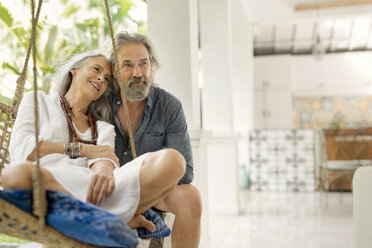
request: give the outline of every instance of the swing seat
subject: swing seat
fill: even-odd
[[[136,234],[131,230],[129,226],[118,217],[92,204],[83,202],[61,192],[47,190],[48,209],[48,213],[46,217],[46,222],[49,228],[51,227],[60,232],[61,234],[95,247],[130,247],[138,245],[138,239]],[[34,226],[26,223],[22,220],[25,216],[20,217],[17,212],[16,218],[9,212],[9,208],[15,208],[29,216],[25,219],[37,219],[31,215],[32,197],[32,190],[5,190],[0,192],[0,231],[10,228],[14,230],[10,235],[17,236],[18,232],[28,233],[31,236],[38,233]],[[171,232],[159,215],[150,209],[143,213],[145,218],[152,221],[156,227],[156,231],[154,233],[142,228],[138,229],[138,236],[143,239],[154,238],[162,238],[170,235]],[[30,240],[36,241],[40,241],[30,237]]]
[[[42,235],[39,235],[38,224],[38,219],[31,214],[31,191],[24,191],[23,196],[18,193],[0,189],[0,232],[8,235],[41,243],[48,243],[58,247],[103,247],[97,243],[89,242],[95,239],[88,239],[87,244],[80,237],[90,237],[84,233],[74,239],[76,232],[68,233],[76,223],[72,222],[65,222],[64,227],[68,232],[64,232],[60,228],[56,227],[49,222],[50,215],[47,216],[47,225]],[[5,164],[9,164],[10,158],[8,149],[11,132],[15,117],[13,107],[0,101],[0,173]],[[156,231],[152,233],[145,229],[141,228],[137,229],[138,237],[142,239],[152,239],[150,247],[163,247],[157,243],[162,243],[162,238],[170,236],[171,231],[167,226],[162,218],[154,210],[150,209],[143,213],[146,219],[151,220],[156,227]],[[54,192],[54,196],[62,196],[68,198],[72,198],[71,202],[79,201],[60,192]],[[93,205],[89,204],[92,207],[106,213],[107,212]],[[50,190],[48,193],[48,201],[52,198]],[[132,235],[133,231],[129,230],[128,235]],[[131,247],[129,246],[111,246],[114,247]],[[59,202],[55,197],[54,201]],[[0,187],[1,185],[1,175],[0,177]],[[27,201],[22,197],[27,197]],[[86,203],[80,202],[80,204],[88,204]],[[122,235],[126,235],[125,230]],[[104,247],[109,247],[106,243]],[[96,239],[99,235],[93,237]],[[138,241],[136,236],[136,243]]]
[[[131,247],[138,245],[138,239],[136,235],[127,224],[123,222],[120,218],[92,204],[83,202],[76,199],[61,192],[53,191],[47,191],[48,211],[46,218],[46,223],[51,227],[69,237],[80,241],[83,243],[103,247]],[[32,210],[32,190],[5,190],[0,192],[0,196],[4,202],[10,203],[16,206],[25,212],[31,214]],[[0,225],[5,225],[8,227],[15,227],[16,231],[30,231],[30,226],[18,223],[21,221],[9,217],[12,216],[7,213],[7,207],[1,207]],[[34,229],[31,233],[36,231]]]
[[[43,0],[39,0],[36,14],[34,0],[31,3],[32,25],[32,32],[22,72],[17,81],[17,85],[12,107],[0,101],[0,232],[8,235],[57,247],[109,247],[130,247],[138,244],[138,238],[130,228],[119,218],[91,204],[82,202],[60,192],[50,191],[45,192],[50,205],[47,210],[47,216],[45,216],[46,202],[43,183],[39,179],[40,171],[39,164],[36,169],[34,189],[35,195],[35,212],[39,217],[32,214],[32,195],[31,191],[1,191],[1,172],[5,164],[9,164],[10,158],[8,149],[11,132],[20,102],[23,96],[27,67],[32,48],[34,48],[33,57],[35,65],[36,57],[35,39],[36,29]],[[156,227],[156,231],[152,233],[144,229],[138,229],[138,236],[145,239],[150,238],[156,238],[151,241],[163,240],[158,238],[169,236],[170,231],[163,220],[150,208],[143,214],[147,219],[152,220]],[[113,40],[112,25],[107,0],[104,1],[110,29],[111,39]],[[133,153],[136,158],[134,144],[129,122],[129,127]],[[37,90],[36,68],[34,64],[34,90]],[[115,56],[117,62],[117,55],[114,49]],[[47,224],[44,225],[44,216]]]

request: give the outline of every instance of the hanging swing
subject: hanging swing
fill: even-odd
[[[65,196],[59,192],[50,192],[46,193],[43,183],[39,162],[38,121],[37,84],[36,59],[36,48],[35,44],[36,36],[36,29],[43,0],[39,0],[37,9],[35,14],[35,5],[34,0],[31,0],[32,32],[22,72],[17,80],[17,84],[12,106],[0,101],[0,174],[5,165],[10,163],[10,158],[8,150],[11,133],[12,128],[17,115],[18,108],[23,96],[26,75],[28,64],[32,48],[34,83],[35,119],[36,157],[36,165],[32,177],[33,192],[31,201],[31,194],[17,198],[7,199],[6,195],[0,198],[0,232],[12,236],[31,241],[37,242],[54,247],[100,247],[105,246],[120,247],[114,242],[112,246],[108,244],[111,240],[107,241],[98,235],[97,242],[90,242],[96,234],[91,237],[80,239],[79,234],[60,231],[45,223],[47,210],[48,211],[47,200],[62,201],[71,201],[70,197]],[[109,220],[111,225],[116,220],[120,220],[115,227],[125,233],[126,245],[122,245],[121,247],[130,247],[138,244],[137,237],[133,238],[129,227],[117,217],[96,207],[92,209],[91,205],[85,207],[84,203],[79,203],[79,210],[83,209],[87,213],[91,211],[102,211]],[[119,82],[121,96],[123,100],[124,109],[124,113],[126,117],[133,158],[136,158],[136,154],[127,106],[126,105],[126,96],[121,81],[121,77],[117,74],[117,78]],[[116,73],[119,73],[118,63],[110,13],[107,0],[104,0],[106,13],[108,19],[116,68]],[[65,215],[58,218],[71,218],[67,209]],[[89,223],[90,225],[101,224],[101,219],[95,222]],[[33,202],[32,213],[30,205],[25,204]],[[115,233],[109,236],[109,239],[116,235]],[[80,225],[85,225],[90,226],[86,222]],[[50,219],[53,213],[48,213]],[[162,240],[156,242],[162,245]]]

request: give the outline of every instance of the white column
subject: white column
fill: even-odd
[[[208,166],[208,189],[209,207],[210,213],[220,215],[237,215],[240,213],[239,194],[238,167],[238,154],[237,143],[239,138],[238,135],[230,132],[231,133],[213,133],[208,140],[207,154]]]
[[[195,175],[193,183],[200,191],[203,202],[203,206],[202,225],[200,245],[199,247],[204,248],[210,247],[209,221],[209,206],[208,183],[208,159],[207,154],[208,144],[208,140],[211,136],[211,132],[206,131],[202,130],[192,130],[190,131],[192,150],[193,150],[194,166],[194,175]]]
[[[203,76],[204,80],[202,102],[203,107],[202,116],[203,127],[214,132],[213,137],[210,141],[208,152],[209,174],[209,189],[210,209],[211,213],[237,213],[239,209],[239,203],[238,164],[248,165],[248,133],[252,129],[253,111],[253,51],[252,30],[248,18],[248,4],[244,1],[236,0],[232,1],[228,0],[200,0],[200,19],[201,41]],[[225,192],[224,196],[228,195],[230,204],[226,205],[225,199],[220,197],[220,192]],[[226,182],[222,185],[218,184],[222,181]]]
[[[254,59],[253,52],[253,30],[251,24],[249,23],[247,11],[248,11],[248,2],[235,0],[237,1],[232,1],[232,38],[233,42],[232,51],[232,88],[233,120],[234,126],[233,130],[240,133],[241,135],[238,142],[238,159],[239,171],[241,170],[240,166],[243,165],[245,170],[249,170],[249,131],[253,129],[254,107],[254,86],[253,63]],[[243,177],[242,179],[246,180],[248,179]]]
[[[233,44],[232,49],[232,90],[233,114],[234,131],[246,134],[249,130],[253,128],[253,122],[254,88],[253,63],[253,32],[251,24],[249,22],[244,2],[236,0],[231,2],[232,18],[232,40]]]
[[[198,53],[198,17],[197,0],[147,0],[148,14],[148,35],[153,42],[158,53],[163,68],[156,73],[156,81],[160,86],[173,94],[181,100],[185,113],[191,138],[194,162],[194,179],[193,183],[199,190],[201,194],[203,203],[202,225],[200,247],[209,247],[210,238],[209,231],[208,184],[206,141],[204,137],[206,135],[200,128],[200,97],[198,83],[199,60]]]
[[[231,85],[232,83],[232,50],[231,7],[230,0],[200,0],[200,23],[203,77],[203,93],[202,97],[203,115],[203,127],[208,130],[228,132],[233,130],[233,120],[232,97]]]
[[[156,81],[160,86],[173,94],[181,100],[188,123],[189,129],[200,129],[200,99],[198,81],[199,58],[198,57],[198,45],[197,0],[179,0],[175,1],[169,0],[147,0],[148,12],[148,35],[154,43],[159,56],[162,67],[156,74]]]

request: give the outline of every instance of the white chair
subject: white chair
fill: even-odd
[[[362,166],[372,166],[372,160],[327,160],[322,165],[322,173],[321,177],[324,184],[323,186],[326,191],[330,190],[329,189],[330,183],[338,178],[342,180],[341,185],[342,191],[344,191],[344,187],[347,182],[351,182],[353,177],[353,172],[357,169]]]
[[[354,175],[353,182],[353,228],[354,236],[353,234],[355,248],[370,248],[372,243],[372,216],[371,212],[372,200],[372,167],[362,167],[358,168]]]

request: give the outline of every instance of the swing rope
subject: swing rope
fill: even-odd
[[[45,226],[45,217],[47,212],[47,208],[46,191],[45,191],[43,175],[40,169],[40,155],[39,132],[39,116],[38,109],[37,88],[38,90],[37,81],[36,54],[37,54],[36,45],[36,35],[37,20],[35,14],[35,4],[34,0],[31,0],[32,24],[32,33],[31,40],[33,63],[33,71],[34,103],[35,126],[36,158],[36,165],[33,171],[32,175],[33,195],[33,214],[37,216],[39,221],[39,229],[43,230]],[[43,0],[39,0],[38,11],[41,7]]]
[[[35,43],[36,28],[39,18],[42,4],[43,0],[39,0],[38,7],[36,12],[36,16],[34,16],[34,10],[32,10],[32,30],[31,37],[29,41],[28,47],[25,59],[23,68],[20,76],[17,78],[16,85],[15,95],[13,99],[13,118],[16,118],[17,113],[19,105],[23,97],[25,81],[26,79],[26,75],[28,67],[28,62],[30,57],[32,45],[33,44]],[[32,3],[30,4],[33,4],[33,0]]]
[[[117,53],[116,46],[113,33],[112,23],[107,0],[104,0],[106,9],[106,12],[109,24],[110,34],[112,42],[112,47],[114,54],[115,65],[114,72],[118,81],[120,89],[120,93],[123,104],[126,123],[130,140],[131,150],[133,158],[133,159],[137,157],[134,143],[133,134],[129,117],[129,113],[127,105],[125,90],[120,74],[120,71],[118,58]]]

